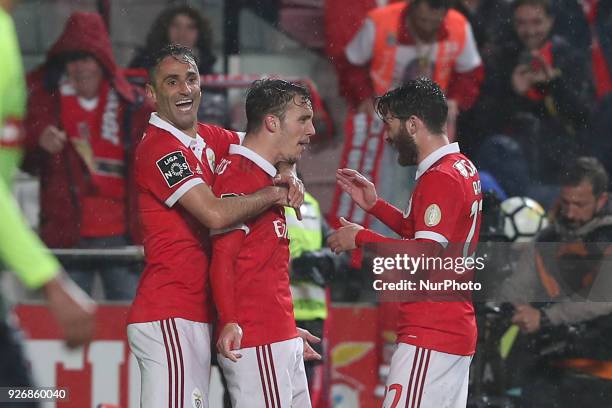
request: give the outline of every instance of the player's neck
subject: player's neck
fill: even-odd
[[[242,144],[245,147],[251,150],[256,153],[270,163],[276,167],[278,160],[277,148],[273,144],[269,142],[269,138],[263,137],[259,134],[247,133]]]
[[[437,150],[449,144],[448,138],[446,134],[437,135],[429,133],[428,134],[421,136],[421,143],[418,143],[419,147],[419,151],[417,161],[418,165],[419,164],[432,153]]]

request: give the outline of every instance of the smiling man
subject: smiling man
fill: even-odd
[[[209,228],[221,229],[249,219],[274,205],[300,205],[302,197],[298,192],[292,200],[287,200],[287,189],[268,185],[247,196],[219,199],[211,191],[214,179],[215,161],[227,155],[230,144],[240,144],[240,139],[236,133],[214,126],[198,123],[196,116],[201,97],[200,78],[194,57],[188,48],[170,44],[157,53],[147,91],[158,107],[152,115],[148,127],[136,152],[135,168],[140,219],[143,227],[146,264],[128,319],[128,339],[141,371],[141,406],[146,408],[189,406],[207,407],[210,369],[210,336],[213,314],[208,285],[208,268],[210,255]]]
[[[220,354],[218,360],[226,378],[233,408],[263,408],[269,406],[302,408],[311,406],[304,364],[304,345],[297,332],[289,283],[289,245],[284,209],[276,205],[255,218],[227,229],[213,232],[213,257],[211,267],[211,280],[215,302],[219,315],[220,332],[217,347]],[[285,81],[268,79],[255,82],[248,92],[246,106],[248,125],[243,146],[230,146],[230,155],[219,164],[213,192],[222,197],[241,196],[271,185],[276,174],[276,165],[281,162],[295,163],[301,156],[315,132],[310,96],[305,88]]]

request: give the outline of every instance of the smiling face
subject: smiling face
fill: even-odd
[[[305,98],[297,94],[288,105],[284,117],[280,123],[279,156],[280,161],[284,161],[290,163],[294,163],[298,161],[310,142],[310,139],[315,133],[313,122],[313,111],[310,102]]]
[[[517,35],[521,41],[528,50],[537,50],[541,48],[548,38],[553,26],[554,18],[548,15],[543,7],[536,5],[525,4],[517,7],[514,13],[514,25]]]
[[[195,130],[197,122],[197,113],[201,98],[200,77],[194,61],[177,56],[170,55],[163,59],[157,66],[153,80],[154,85],[147,88],[156,105],[159,116],[173,124],[177,128],[188,133]]]

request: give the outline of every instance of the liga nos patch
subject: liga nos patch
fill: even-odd
[[[156,163],[169,187],[172,187],[187,178],[194,174],[191,170],[183,153],[179,151],[170,153],[158,160]]]

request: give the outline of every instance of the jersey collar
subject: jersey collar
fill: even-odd
[[[451,154],[460,153],[459,144],[455,142],[439,148],[430,154],[418,165],[415,179],[417,180],[434,164],[439,160],[445,156]]]
[[[174,126],[170,123],[161,118],[156,112],[152,112],[150,117],[149,124],[164,130],[170,133],[175,137],[187,148],[199,148],[199,151],[205,147],[205,143],[202,137],[198,133],[194,139]]]
[[[229,154],[236,154],[244,157],[252,161],[256,164],[269,175],[272,177],[275,177],[277,173],[277,169],[272,164],[255,152],[248,148],[241,145],[234,145],[230,145]]]

